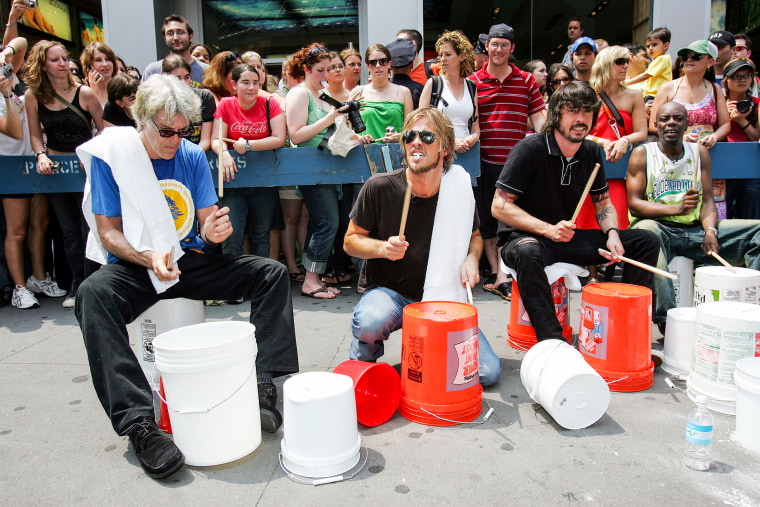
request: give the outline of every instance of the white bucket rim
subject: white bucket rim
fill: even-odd
[[[736,362],[736,369],[733,376],[734,382],[737,388],[751,394],[760,395],[760,357],[750,357],[741,359]]]
[[[223,321],[219,322],[205,322],[168,331],[157,336],[153,342],[154,347],[158,352],[159,348],[163,353],[190,354],[206,350],[213,350],[227,346],[233,346],[238,342],[254,335],[256,330],[255,326],[249,322],[235,321]],[[206,330],[200,340],[192,335],[202,330]]]

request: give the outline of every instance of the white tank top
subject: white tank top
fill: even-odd
[[[454,128],[455,138],[464,138],[471,134],[468,127],[469,121],[473,114],[473,102],[467,85],[463,82],[464,92],[461,100],[457,101],[454,97],[446,82],[446,80],[442,78],[443,87],[441,95],[437,108],[449,118]],[[448,105],[444,105],[444,100]]]

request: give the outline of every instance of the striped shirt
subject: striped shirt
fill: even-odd
[[[512,72],[502,83],[487,72],[487,65],[468,78],[477,84],[481,150],[481,161],[493,164],[504,165],[512,147],[526,136],[528,117],[544,109],[545,105],[539,89],[532,74],[518,69],[514,64],[510,64]]]

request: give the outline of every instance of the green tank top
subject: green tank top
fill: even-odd
[[[318,105],[314,102],[310,93],[306,89],[309,99],[308,113],[306,125],[310,125],[316,122],[328,114]],[[327,127],[312,138],[297,145],[298,147],[318,146],[322,140],[327,130]],[[303,83],[296,86],[304,86]]]
[[[361,116],[368,130],[361,134],[370,134],[375,139],[384,137],[387,126],[392,126],[400,133],[403,127],[404,115],[404,104],[396,101],[382,101],[378,102],[365,102],[360,112]]]
[[[672,205],[681,203],[684,194],[693,187],[694,174],[700,172],[701,164],[699,144],[683,142],[684,154],[682,158],[676,161],[671,160],[660,151],[656,142],[651,142],[644,145],[646,152],[646,158],[647,184],[645,190],[645,197],[648,201]],[[691,225],[699,222],[699,213],[702,203],[702,187],[701,182],[696,186],[700,192],[699,204],[688,215],[662,217],[657,220],[680,223],[686,225]],[[640,219],[631,216],[629,211],[630,226]],[[696,176],[701,179],[701,175]]]

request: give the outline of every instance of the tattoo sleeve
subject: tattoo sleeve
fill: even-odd
[[[609,198],[609,193],[607,192],[602,193],[604,194],[595,195],[591,195],[592,202],[599,202],[604,200],[605,199]]]
[[[616,212],[614,206],[609,205],[604,208],[596,213],[596,218],[598,223],[600,224],[611,215]]]

